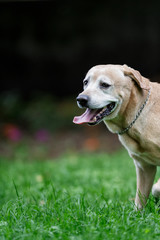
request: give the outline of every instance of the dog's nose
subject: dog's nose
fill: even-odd
[[[76,98],[78,105],[79,103],[79,106],[83,107],[87,107],[88,101],[89,101],[89,97],[86,95],[80,95]]]

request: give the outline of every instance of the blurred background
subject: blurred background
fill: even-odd
[[[160,5],[160,1],[93,1],[65,1],[61,0],[45,1],[9,1],[5,0],[0,2],[0,78],[0,152],[1,156],[13,157],[17,148],[20,158],[25,158],[23,149],[29,155],[41,160],[46,157],[53,158],[67,152],[93,151],[100,151],[113,152],[120,147],[117,136],[110,134],[103,124],[95,127],[83,126],[74,126],[72,120],[75,115],[83,113],[76,105],[75,98],[82,89],[82,81],[86,73],[93,65],[102,64],[126,64],[140,71],[145,76],[154,81],[159,81],[160,77]]]

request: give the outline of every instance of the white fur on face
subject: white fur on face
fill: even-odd
[[[99,75],[95,80],[94,72],[97,71],[93,69],[91,72],[90,70],[88,74],[87,74],[85,79],[88,79],[88,83],[85,87],[84,85],[84,91],[80,94],[89,96],[90,100],[88,104],[90,106],[88,107],[94,109],[97,108],[102,108],[111,103],[112,102],[116,102],[120,101],[116,98],[112,96],[112,94],[113,84],[109,78],[108,78],[103,74]],[[100,86],[101,82],[104,82],[111,86],[106,89]],[[103,70],[102,72],[104,72]]]

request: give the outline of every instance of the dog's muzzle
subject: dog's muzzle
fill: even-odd
[[[90,96],[84,95],[80,95],[76,98],[78,106],[81,108],[88,107],[89,97]]]

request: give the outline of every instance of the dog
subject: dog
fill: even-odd
[[[98,65],[91,68],[88,72],[83,82],[84,88],[83,92],[78,95],[77,99],[77,103],[80,108],[86,108],[86,111],[80,116],[74,117],[73,122],[76,124],[88,123],[90,125],[96,125],[103,121],[109,130],[113,133],[117,134],[120,141],[127,150],[130,156],[133,160],[136,168],[137,182],[137,187],[135,201],[136,209],[142,209],[146,204],[152,188],[152,194],[156,197],[160,197],[160,178],[157,183],[153,185],[157,167],[160,163],[160,84],[151,81],[140,74],[140,72],[126,65],[114,65],[108,64],[106,65]]]

